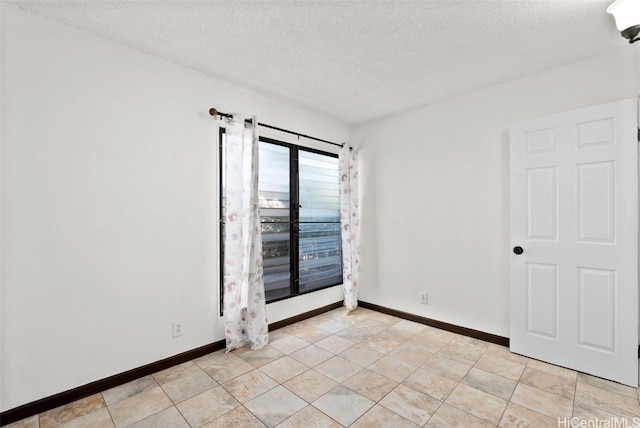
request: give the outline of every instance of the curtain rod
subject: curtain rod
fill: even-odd
[[[283,132],[313,140],[336,146],[342,147],[346,144],[341,144],[313,137],[293,131],[258,122],[258,125],[267,128]],[[228,118],[232,118],[232,115],[228,113],[223,113],[219,111],[215,108],[210,108],[209,112],[211,116],[215,117],[216,115]],[[252,123],[252,119],[245,119],[245,123],[246,122]]]

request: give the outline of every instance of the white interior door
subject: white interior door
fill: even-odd
[[[513,352],[633,386],[638,386],[638,226],[637,99],[621,101],[514,123],[510,133],[510,345]]]

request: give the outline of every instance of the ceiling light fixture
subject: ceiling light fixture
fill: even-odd
[[[621,31],[621,35],[628,40],[630,44],[640,40],[640,0],[616,0],[607,8],[607,12],[613,15],[615,19],[617,28]]]

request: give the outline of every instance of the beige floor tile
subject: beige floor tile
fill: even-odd
[[[210,353],[192,360],[195,364],[204,369],[205,367],[218,364],[223,361],[236,356],[236,353],[249,350],[248,346],[243,348],[237,349],[232,352],[228,353],[223,349]]]
[[[259,368],[286,355],[278,350],[270,346],[267,346],[259,350],[252,350],[247,347],[236,350],[232,353],[234,354],[255,367]]]
[[[263,423],[269,427],[273,427],[296,413],[307,405],[306,402],[282,386],[278,386],[245,404],[245,407],[257,417]]]
[[[317,328],[328,332],[334,334],[339,332],[351,326],[353,323],[334,319],[330,319],[332,320],[325,321],[321,323],[316,325]]]
[[[341,307],[335,308],[329,311],[323,313],[323,315],[330,319],[336,318],[342,320],[347,320],[351,323],[352,318],[348,316],[349,312],[347,311],[346,307],[342,306]]]
[[[314,367],[323,362],[334,356],[334,354],[326,350],[315,345],[310,345],[291,354],[289,356],[309,367]]]
[[[515,390],[511,400],[514,403],[550,417],[554,418],[571,416],[573,411],[573,401],[545,391],[520,383]]]
[[[221,384],[254,369],[255,367],[233,353],[218,354],[218,352],[211,354],[209,359],[199,359],[194,361],[204,370],[217,382]]]
[[[407,344],[424,350],[432,353],[436,353],[443,347],[449,343],[449,341],[427,336],[424,333],[420,333],[405,343]]]
[[[342,384],[371,400],[376,402],[380,400],[398,385],[398,382],[370,370],[366,369],[353,376]]]
[[[378,335],[375,335],[362,342],[362,345],[371,349],[377,352],[386,353],[390,352],[401,344],[400,342],[392,340],[382,337]]]
[[[285,356],[281,358],[263,366],[259,369],[277,382],[282,383],[309,369],[307,366],[288,356]]]
[[[311,343],[298,337],[294,335],[288,335],[284,337],[274,341],[270,341],[269,345],[285,354],[289,354],[305,347]]]
[[[339,307],[341,308],[336,308],[331,310],[324,313],[322,314],[326,317],[330,319],[352,319],[352,317],[349,317],[345,307]]]
[[[154,388],[146,390],[123,400],[121,400],[109,406],[109,410],[116,426],[119,427],[130,425],[160,411],[172,406],[172,402],[160,387],[157,384]]]
[[[340,356],[361,366],[365,367],[369,365],[383,356],[383,354],[361,344],[358,344],[340,353]]]
[[[315,370],[337,382],[343,382],[363,369],[362,367],[339,356],[336,356],[322,363],[315,367]]]
[[[245,403],[262,394],[278,386],[278,383],[261,371],[256,369],[242,375],[223,384],[222,387],[241,403]]]
[[[358,327],[374,334],[376,334],[388,328],[388,324],[377,320],[373,318],[370,318],[358,323]]]
[[[318,346],[326,350],[335,354],[338,354],[350,348],[356,344],[349,340],[333,335],[314,343]]]
[[[428,328],[426,325],[412,321],[408,320],[402,320],[394,325],[393,328],[401,330],[415,334],[421,333]]]
[[[479,390],[493,395],[504,400],[509,401],[517,384],[515,381],[502,377],[498,375],[481,370],[473,367],[462,380],[461,382],[466,385]]]
[[[515,364],[526,366],[530,358],[517,354],[511,352],[508,347],[503,346],[491,343],[489,343],[486,350],[484,355],[490,356],[496,358],[514,363]]]
[[[292,334],[288,332],[283,329],[278,329],[269,332],[269,345],[274,341],[276,341],[280,339],[291,335]],[[238,348],[232,352],[236,353],[239,349],[250,349],[250,347],[246,346],[244,346],[246,347]]]
[[[368,319],[374,316],[376,312],[370,309],[358,307],[348,313],[347,316],[349,318],[360,321],[363,320]],[[335,310],[345,312],[345,308],[339,308]]]
[[[396,324],[404,320],[401,318],[379,312],[374,312],[373,316],[372,314],[372,319],[373,319],[387,325],[387,326],[391,326]]]
[[[205,372],[198,368],[198,370],[191,370],[187,372],[182,376],[161,385],[161,387],[173,402],[176,404],[197,395],[219,385]]]
[[[41,428],[46,428],[53,427],[79,417],[93,412],[106,406],[105,402],[101,394],[95,394],[90,396],[63,406],[50,410],[41,414],[39,420],[39,424]]]
[[[347,314],[346,308],[340,308],[326,313],[328,319],[334,319],[349,325],[355,325],[358,321],[352,317]]]
[[[455,333],[433,327],[427,326],[423,331],[418,334],[422,336],[431,339],[437,339],[444,342],[448,342],[454,339],[461,337],[460,335]]]
[[[458,361],[463,363],[472,365],[476,363],[484,353],[486,349],[474,346],[465,346],[464,342],[460,343],[456,343],[452,341],[443,346],[437,353],[436,355]]]
[[[418,369],[408,377],[403,383],[405,385],[418,391],[426,394],[441,401],[444,401],[457,385],[457,382],[423,369]]]
[[[583,382],[579,382],[576,387],[576,392],[575,401],[583,404],[592,406],[613,414],[632,418],[640,416],[640,404],[638,400],[627,396],[589,385]]]
[[[39,415],[33,415],[33,416],[14,422],[6,426],[5,428],[39,428]]]
[[[309,319],[300,321],[293,324],[288,325],[282,328],[276,330],[273,332],[278,332],[278,331],[289,334],[293,334],[297,331],[298,331],[307,327],[313,326],[317,323],[313,323],[313,318]],[[270,333],[270,337],[271,335],[271,331]]]
[[[393,341],[400,343],[404,343],[413,338],[417,334],[415,333],[398,328],[394,325],[376,334],[378,337]]]
[[[558,418],[554,418],[550,417],[513,403],[510,403],[507,407],[499,424],[501,428],[539,427],[559,427]]]
[[[110,414],[106,407],[71,420],[58,426],[58,428],[93,428],[97,427],[104,428],[115,428]]]
[[[346,339],[353,343],[359,343],[365,340],[374,335],[374,334],[366,330],[359,328],[355,326],[352,326],[337,333],[336,332],[336,336]]]
[[[576,382],[568,379],[548,372],[526,367],[520,379],[520,383],[537,388],[544,391],[561,396],[568,399],[573,400],[576,386]]]
[[[340,385],[335,388],[324,395],[314,402],[312,405],[344,426],[349,426],[376,403],[342,385]]]
[[[459,384],[449,396],[446,401],[446,403],[463,411],[495,425],[497,425],[500,420],[507,405],[507,401],[463,384]]]
[[[625,418],[623,416],[606,411],[601,408],[596,407],[591,404],[579,400],[574,402],[574,407],[573,416],[579,419],[586,420],[593,420],[597,419],[604,420],[611,420],[615,418]],[[626,427],[623,424],[622,427]],[[632,424],[627,424],[628,426]]]
[[[524,370],[526,365],[515,363],[507,359],[497,356],[489,355],[489,350],[476,362],[475,367],[504,377],[516,381],[518,381]]]
[[[557,366],[544,362],[532,359],[530,359],[527,364],[527,367],[550,373],[558,376],[563,377],[570,381],[576,381],[577,376],[577,372],[566,368]]]
[[[278,428],[341,428],[341,425],[311,405],[309,405],[304,408],[278,425]]]
[[[416,428],[420,426],[397,414],[380,405],[375,405],[362,416],[353,424],[349,427],[354,428]]]
[[[231,411],[241,405],[238,401],[220,386],[218,386],[176,405],[182,415],[192,427],[199,427]]]
[[[403,385],[398,385],[395,389],[385,396],[379,403],[381,405],[399,415],[421,426],[424,425],[431,416],[441,404],[441,402],[425,394]]]
[[[443,403],[433,416],[429,420],[425,426],[429,428],[493,428],[495,425],[447,404]],[[542,427],[534,427],[537,428],[544,428]]]
[[[357,308],[347,313],[346,308],[340,308],[336,311],[342,311],[344,316],[348,319],[354,324],[359,323],[367,319],[371,319],[373,311],[371,310],[360,307]]]
[[[149,390],[154,388],[158,385],[153,376],[150,375],[107,390],[102,392],[106,405],[111,405],[119,401]]]
[[[128,428],[189,428],[188,424],[174,405],[166,409],[148,417],[127,427]],[[99,425],[95,425],[97,428]]]
[[[440,356],[436,354],[422,365],[422,368],[457,382],[461,380],[468,372],[472,367],[469,363],[464,363]]]
[[[294,335],[310,343],[314,343],[331,335],[331,333],[325,330],[322,330],[314,326],[308,326],[291,333]]]
[[[264,424],[243,406],[240,406],[236,408],[203,426],[202,428],[265,428]]]
[[[388,355],[399,360],[403,361],[416,367],[420,367],[422,365],[431,358],[434,354],[412,346],[410,345],[403,344],[394,349],[388,353]]]
[[[316,326],[319,324],[332,320],[336,318],[336,315],[332,314],[330,316],[328,312],[327,313],[323,313],[305,320],[307,324]]]
[[[626,396],[632,398],[637,398],[640,389],[631,387],[618,383],[582,373],[578,373],[577,378],[577,382],[595,387],[611,392]]]
[[[312,369],[311,369],[291,379],[282,385],[304,400],[310,403],[314,401],[338,385],[335,381]]]
[[[384,356],[367,367],[369,369],[398,382],[402,382],[412,373],[417,369],[417,367],[404,362],[389,356]]]
[[[183,363],[161,371],[153,374],[152,376],[159,385],[162,385],[169,382],[180,378],[192,373],[199,372],[203,370],[192,361],[187,362]]]
[[[452,338],[450,342],[458,344],[467,350],[474,349],[483,353],[488,349],[489,343],[485,341],[471,337],[462,335],[457,335],[457,337]]]

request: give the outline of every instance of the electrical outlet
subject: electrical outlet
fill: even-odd
[[[175,320],[177,321],[173,321],[173,332],[172,337],[176,337],[180,336],[184,334],[184,320]]]
[[[428,304],[428,294],[425,290],[424,292],[420,292],[419,297],[419,299],[420,303],[424,304]]]

